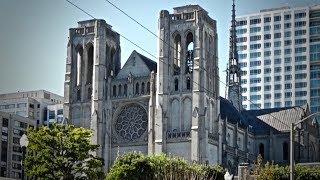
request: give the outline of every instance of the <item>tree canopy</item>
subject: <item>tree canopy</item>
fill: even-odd
[[[49,127],[51,128],[45,126],[38,129],[28,129],[27,135],[29,143],[27,149],[27,153],[24,162],[25,171],[28,177],[35,177],[43,179],[100,179],[104,177],[103,168],[103,160],[92,153],[99,148],[99,145],[91,144],[92,131],[84,128],[78,128],[71,125],[59,125],[55,124]]]

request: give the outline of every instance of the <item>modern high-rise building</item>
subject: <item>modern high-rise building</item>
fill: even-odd
[[[320,111],[320,4],[315,6],[291,8],[289,7],[284,7],[262,10],[258,13],[245,15],[237,17],[237,44],[239,63],[241,70],[241,78],[243,105],[244,109],[251,109],[298,106],[309,104],[313,112]]]

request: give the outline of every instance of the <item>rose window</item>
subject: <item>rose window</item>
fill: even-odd
[[[147,121],[147,114],[145,110],[139,105],[135,104],[131,104],[123,107],[120,112],[116,121],[115,126],[116,131],[120,136],[126,140],[130,140],[131,141],[141,137],[143,133],[147,131],[148,122]]]

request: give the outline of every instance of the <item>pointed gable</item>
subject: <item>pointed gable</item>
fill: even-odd
[[[156,72],[157,67],[157,63],[146,57],[134,50],[116,77],[118,79],[123,79],[128,77],[130,73],[135,77],[138,77],[149,76],[152,70]]]

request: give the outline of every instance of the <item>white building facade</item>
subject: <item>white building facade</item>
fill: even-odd
[[[244,109],[276,108],[280,107],[301,106],[307,103],[311,106],[311,110],[315,112],[319,111],[320,93],[319,95],[320,79],[320,69],[319,65],[320,59],[320,22],[320,6],[314,6],[310,7],[292,8],[286,7],[262,10],[258,13],[240,16],[237,17],[237,43],[239,55],[239,60],[241,68],[241,79],[243,102]]]
[[[31,119],[35,119],[36,120],[38,125],[48,124],[47,123],[47,106],[49,105],[60,104],[65,100],[62,96],[43,90],[38,90],[36,91],[31,91],[11,93],[4,94],[0,94],[0,111],[18,115],[23,117],[27,117]]]

